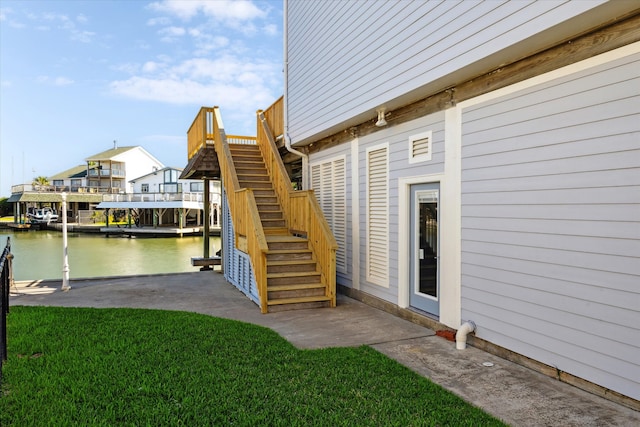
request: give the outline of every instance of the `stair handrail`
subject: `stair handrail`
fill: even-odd
[[[212,111],[212,117],[214,136],[214,146],[217,153],[221,171],[222,182],[225,188],[229,209],[233,220],[236,246],[239,250],[248,254],[252,262],[260,302],[261,312],[266,313],[268,308],[267,303],[266,256],[268,249],[267,242],[259,215],[253,191],[249,189],[244,189],[240,187],[220,113],[219,108],[215,106]]]
[[[258,109],[257,113],[258,131],[257,143],[265,160],[265,164],[270,175],[288,227],[293,232],[306,235],[316,258],[320,271],[322,282],[326,284],[326,296],[331,298],[331,306],[336,307],[336,253],[338,245],[318,203],[313,190],[294,190],[283,162],[276,145],[274,136],[265,117],[264,111]]]

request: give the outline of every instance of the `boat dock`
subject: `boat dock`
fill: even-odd
[[[181,228],[177,227],[100,227],[99,231],[107,237],[116,236],[133,238],[131,237],[172,237],[195,236],[201,236],[203,233],[203,227],[197,226],[199,227],[185,227]],[[216,236],[220,236],[220,228],[210,228],[210,235]]]

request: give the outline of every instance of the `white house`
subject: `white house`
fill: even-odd
[[[314,190],[340,247],[337,253],[337,282],[345,293],[409,317],[421,316],[435,326],[458,329],[469,320],[476,326],[468,341],[637,409],[640,398],[640,4],[635,1],[413,1],[383,2],[372,0],[352,2],[285,0],[285,141],[302,153],[303,185]]]
[[[161,169],[165,166],[141,146],[132,146],[118,147],[114,142],[114,148],[97,154],[87,158],[88,182],[88,186],[101,192],[120,193],[131,193],[132,189],[129,183],[132,179],[157,170]]]
[[[182,228],[188,225],[202,225],[204,208],[204,180],[188,179],[181,179],[182,168],[171,167],[155,168],[149,173],[132,179],[128,185],[133,191],[123,194],[111,194],[103,196],[103,201],[97,206],[99,209],[134,210],[136,218],[140,220],[139,225],[173,225]],[[220,200],[221,194],[219,181],[210,181],[211,225],[219,225]]]

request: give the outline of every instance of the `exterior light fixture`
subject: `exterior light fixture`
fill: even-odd
[[[385,119],[385,114],[386,110],[385,108],[381,108],[377,110],[378,115],[378,119],[376,123],[374,124],[378,127],[383,127],[387,125],[387,121]]]

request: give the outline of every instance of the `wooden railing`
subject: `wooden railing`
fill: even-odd
[[[207,144],[214,144],[214,126],[213,122],[214,110],[218,107],[202,107],[192,123],[187,133],[188,161],[202,148]]]
[[[268,126],[272,133],[275,138],[284,134],[284,104],[283,97],[281,97],[276,101],[263,112]]]
[[[267,313],[266,254],[268,250],[267,242],[259,215],[252,189],[241,189],[238,180],[221,117],[218,107],[214,107],[210,112],[211,124],[211,131],[209,140],[213,141],[220,165],[222,181],[226,191],[229,208],[233,221],[235,235],[236,247],[249,255],[252,261],[262,312]],[[255,139],[251,137],[243,137],[233,136],[234,142],[249,143]]]
[[[258,143],[286,220],[291,231],[298,234],[306,235],[319,267],[322,278],[322,283],[326,284],[327,296],[331,297],[331,305],[335,307],[336,277],[336,253],[338,246],[335,239],[312,190],[300,191],[294,190],[275,143],[275,137],[281,134],[271,131],[267,117],[282,117],[282,112],[267,112],[257,111],[258,121]],[[276,102],[269,109],[282,109],[282,102]]]

